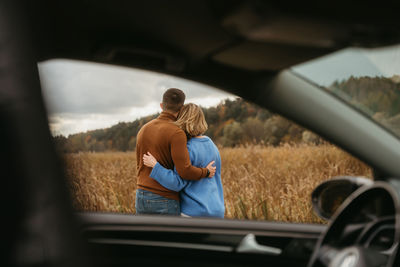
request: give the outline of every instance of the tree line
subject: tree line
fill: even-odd
[[[275,146],[284,143],[309,143],[318,144],[324,141],[313,133],[286,119],[254,104],[248,102],[240,98],[223,100],[217,107],[202,108],[209,127],[205,134],[214,140],[217,145],[225,147],[231,147],[248,144],[269,145]],[[384,117],[392,117],[398,115],[400,111],[400,84],[388,78],[378,77],[372,78],[368,77],[352,78],[341,82],[337,81],[326,89],[345,99],[357,103],[362,111],[374,116],[385,111]],[[136,120],[132,122],[121,122],[109,128],[95,130],[70,135],[67,137],[60,135],[53,137],[58,151],[65,153],[73,153],[87,151],[97,152],[110,151],[135,151],[137,133],[144,124],[160,115],[154,114]]]
[[[231,147],[246,144],[263,144],[276,145],[283,141],[297,141],[301,140],[304,129],[256,105],[243,100],[242,98],[237,98],[233,100],[229,99],[225,100],[215,107],[206,108],[202,108],[209,128],[205,134],[214,140],[217,145]],[[83,133],[72,134],[67,137],[60,135],[53,137],[58,150],[64,153],[72,153],[88,151],[96,152],[111,151],[131,151],[135,150],[136,140],[136,136],[141,127],[149,121],[157,117],[160,114],[156,114],[137,119],[132,122],[121,122],[109,128],[88,131]]]

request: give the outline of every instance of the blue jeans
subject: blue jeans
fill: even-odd
[[[135,201],[136,214],[151,214],[174,215],[180,215],[180,205],[179,201],[163,197],[159,195],[152,192],[140,189],[137,189],[136,194],[136,203]]]

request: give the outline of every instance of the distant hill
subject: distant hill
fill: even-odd
[[[337,81],[327,88],[330,91],[347,101],[351,103],[366,114],[390,129],[395,133],[400,136],[400,76],[396,75],[390,78],[380,77],[358,77],[360,78],[351,77],[347,80],[339,82]]]
[[[205,134],[212,138],[219,146],[235,146],[243,144],[265,144],[276,145],[283,141],[287,142],[289,141],[298,142],[302,140],[302,134],[304,129],[258,106],[245,101],[240,98],[233,100],[226,99],[215,107],[203,108],[204,114],[209,127]],[[108,151],[134,151],[136,142],[136,136],[140,128],[146,123],[152,119],[156,118],[159,114],[155,114],[150,116],[144,117],[131,122],[121,122],[109,128],[94,130],[83,133],[72,134],[67,137],[61,135],[53,137],[59,151],[66,153],[73,153],[83,151],[91,151],[95,152]]]
[[[322,142],[321,138],[299,126],[258,106],[245,101],[239,97],[234,100],[225,99],[218,106],[203,109],[209,127],[206,133],[218,146],[236,146],[244,144],[254,144],[277,145],[281,143],[312,143],[317,144]],[[377,77],[373,78],[367,77],[355,78],[351,76],[348,80],[335,82],[326,89],[354,104],[365,113],[400,133],[400,85],[397,81],[398,77],[389,78]],[[121,122],[109,128],[94,130],[67,136],[55,136],[54,140],[59,151],[66,153],[73,153],[83,151],[99,152],[104,151],[134,151],[137,133],[144,124],[160,115],[155,114],[129,122]]]
[[[396,81],[400,78],[397,75],[391,78],[379,77],[370,78],[372,77],[358,77],[360,78],[351,77],[347,80],[341,82],[335,81],[328,89],[344,99],[354,104],[361,110],[372,116],[378,112],[382,112],[389,117],[396,115],[400,112],[400,83]]]

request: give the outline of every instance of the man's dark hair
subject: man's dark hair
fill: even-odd
[[[185,95],[183,91],[179,89],[175,88],[171,88],[167,90],[166,90],[164,94],[163,95],[163,99],[162,101],[163,105],[163,109],[166,110],[174,112],[179,112],[184,103],[185,99]]]

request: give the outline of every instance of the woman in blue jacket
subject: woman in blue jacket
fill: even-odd
[[[190,103],[183,107],[175,123],[182,129],[183,129],[188,137],[187,145],[192,165],[199,167],[206,167],[209,162],[215,161],[216,171],[214,176],[196,181],[182,179],[175,170],[168,169],[159,164],[155,158],[149,152],[143,156],[144,164],[149,167],[153,168],[150,177],[156,180],[163,186],[171,190],[180,191],[180,201],[182,216],[198,216],[219,217],[223,218],[225,209],[224,205],[223,190],[221,180],[221,161],[218,149],[211,139],[203,134],[208,128],[204,115],[200,107],[194,104]]]

